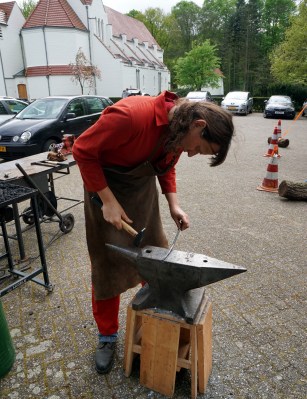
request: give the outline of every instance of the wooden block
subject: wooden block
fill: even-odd
[[[124,364],[125,376],[128,377],[130,376],[132,369],[132,365],[134,353],[133,350],[134,340],[135,330],[136,312],[132,310],[132,306],[129,306],[127,310],[126,328],[125,343],[124,360]]]
[[[197,339],[197,332],[196,327],[197,326],[193,325],[190,330],[191,336],[191,355],[190,353],[191,359],[191,397],[192,399],[196,399],[197,393],[197,387],[198,371],[198,367],[197,369],[198,364]]]
[[[200,393],[204,393],[212,370],[212,304],[208,301],[199,324],[196,326],[197,330],[198,354],[198,369],[199,391]]]
[[[174,392],[175,384],[178,350],[180,331],[180,324],[146,315],[142,315],[142,346],[140,372],[140,383],[150,389],[155,390],[167,396],[172,396]]]
[[[151,310],[134,311],[130,303],[127,311],[126,334],[124,366],[126,376],[130,376],[134,356],[140,354],[140,384],[167,396],[173,396],[175,386],[176,372],[182,368],[191,369],[191,398],[196,399],[198,390],[204,394],[212,368],[212,305],[207,296],[202,303],[193,326],[168,314],[157,313]]]

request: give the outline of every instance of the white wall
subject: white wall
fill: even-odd
[[[0,41],[0,47],[2,62],[2,66],[0,65],[1,72],[0,73],[0,95],[17,96],[18,94],[16,86],[16,90],[11,80],[16,73],[20,72],[24,68],[21,49],[21,45],[19,36],[20,30],[25,21],[25,20],[17,4],[15,4],[12,9],[10,17],[7,26],[1,25],[3,38]],[[4,79],[7,80],[4,85]],[[3,71],[1,70],[3,65]],[[5,89],[6,85],[7,92]]]
[[[219,78],[219,86],[218,88],[206,87],[202,87],[201,90],[204,91],[208,91],[213,95],[218,95],[216,96],[224,95],[224,88],[223,79],[221,78]]]
[[[39,77],[28,77],[27,80],[27,87],[28,95],[31,100],[34,100],[39,98],[44,97],[49,95],[48,86],[48,80],[45,76],[41,76]]]

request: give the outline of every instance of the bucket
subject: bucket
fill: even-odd
[[[11,369],[14,363],[15,359],[15,351],[9,330],[2,304],[0,300],[0,378],[4,377]]]

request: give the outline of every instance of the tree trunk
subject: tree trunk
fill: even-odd
[[[278,141],[278,147],[284,148],[288,147],[289,143],[289,140],[287,139],[280,138]],[[271,142],[271,137],[268,137],[268,144],[272,143]]]
[[[291,200],[296,200],[307,201],[307,183],[297,183],[283,180],[280,184],[278,189],[279,195],[279,196],[287,198]]]

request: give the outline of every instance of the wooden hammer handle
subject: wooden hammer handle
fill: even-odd
[[[122,228],[133,237],[136,237],[138,233],[136,230],[132,228],[129,224],[122,220],[121,223],[122,221]]]
[[[136,237],[138,233],[137,231],[132,228],[129,224],[122,220],[122,228],[133,237]],[[95,204],[101,208],[103,205],[103,204],[99,196],[97,195],[95,195],[91,197],[91,199]]]

